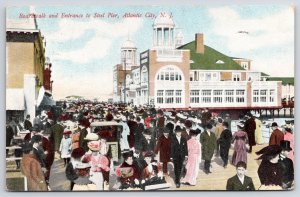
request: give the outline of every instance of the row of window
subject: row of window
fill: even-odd
[[[182,90],[157,90],[157,103],[161,104],[165,103],[166,104],[172,104],[174,103],[178,104],[182,103]]]
[[[190,93],[190,103],[224,103],[235,103],[233,102],[239,103],[243,103],[246,101],[245,94],[245,90],[191,90]],[[269,90],[253,90],[253,102],[275,102],[275,91],[276,90],[273,89]]]
[[[266,90],[253,90],[253,101],[254,103],[261,102],[265,102],[269,101],[270,102],[274,102],[275,100],[275,89],[268,90],[264,89]]]
[[[173,81],[180,81],[182,80],[182,76],[176,72],[160,72],[157,76],[157,80]]]

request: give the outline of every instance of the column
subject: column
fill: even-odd
[[[164,38],[165,40],[164,35],[164,28],[161,28],[162,34],[162,36],[161,41],[163,47],[164,45]]]

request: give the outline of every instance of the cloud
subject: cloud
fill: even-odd
[[[263,17],[247,18],[242,18],[240,14],[235,10],[229,7],[222,7],[220,8],[215,8],[209,9],[209,16],[213,19],[212,24],[213,29],[214,33],[218,36],[222,36],[226,41],[228,49],[233,52],[249,51],[260,48],[265,47],[274,47],[279,46],[283,44],[289,43],[294,41],[294,11],[291,7],[275,14]],[[244,31],[249,32],[248,34],[244,33],[237,33],[240,31]]]
[[[115,23],[98,20],[83,21],[79,21],[68,19],[64,19],[59,22],[59,28],[56,32],[45,33],[47,41],[51,43],[58,42],[64,47],[68,46],[68,50],[60,50],[52,55],[52,59],[57,60],[68,60],[77,63],[86,63],[96,59],[100,59],[104,57],[108,54],[111,49],[113,42],[119,39],[125,39],[128,34],[133,35],[142,25],[142,19],[129,19],[121,20]],[[88,31],[93,31],[93,35],[89,40],[84,43],[82,47],[76,49],[72,47],[74,42],[79,42],[86,36]]]
[[[270,58],[261,57],[257,57],[252,63],[251,68],[251,70],[254,70],[266,73],[274,77],[294,77],[294,68],[295,70],[294,63],[294,54],[292,50],[288,50],[284,52],[280,52],[280,54],[273,56]]]

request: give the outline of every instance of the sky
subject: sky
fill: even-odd
[[[229,56],[245,58],[253,60],[251,70],[263,72],[275,77],[294,77],[294,8],[286,5],[256,5],[218,6],[214,5],[209,7],[197,6],[118,6],[93,7],[60,6],[11,7],[7,8],[7,19],[12,20],[24,21],[28,19],[19,18],[21,13],[25,15],[30,13],[41,14],[45,13],[46,18],[37,18],[37,24],[46,41],[46,56],[50,58],[52,65],[53,96],[56,101],[70,95],[78,95],[87,98],[98,98],[102,100],[112,98],[113,86],[113,67],[121,61],[120,54],[122,44],[129,38],[136,44],[138,54],[152,47],[153,33],[152,26],[156,16],[162,11],[171,15],[175,25],[175,36],[180,30],[184,36],[184,44],[193,41],[196,33],[204,33],[204,44],[209,46]],[[82,14],[82,18],[71,19],[62,17],[63,14]],[[127,18],[123,17],[125,13],[142,14],[140,18]],[[104,13],[104,17],[93,17],[99,16]],[[54,18],[49,16],[59,16]],[[248,33],[238,33],[242,31]]]

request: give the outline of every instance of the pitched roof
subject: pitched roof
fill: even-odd
[[[288,85],[286,84],[294,85],[294,77],[269,77],[268,76],[267,81],[282,81],[282,85]]]
[[[190,59],[192,60],[190,65],[190,69],[196,69],[215,70],[244,70],[243,68],[230,57],[225,55],[210,47],[206,45],[204,45],[204,54],[200,54],[196,53],[195,48],[195,41],[186,44],[179,47],[178,49],[186,49],[190,50],[190,55],[191,55]]]

